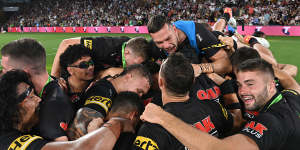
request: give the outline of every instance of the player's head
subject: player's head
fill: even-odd
[[[169,95],[178,96],[178,97],[182,97],[187,95],[193,83],[194,79],[194,71],[192,66],[188,60],[180,53],[174,53],[170,55],[169,55],[167,59],[162,63],[161,68],[159,74],[159,86],[163,93],[165,92]]]
[[[66,78],[70,76],[71,76],[78,79],[79,80],[89,80],[93,79],[94,75],[94,64],[91,57],[90,50],[84,46],[80,44],[74,44],[76,45],[71,45],[67,48],[65,52],[61,54],[60,59],[60,63],[62,75],[62,77]]]
[[[238,65],[245,61],[245,60],[257,58],[260,58],[260,56],[258,52],[254,49],[250,47],[240,47],[242,48],[238,48],[230,57],[231,65],[232,63],[233,72],[235,72]]]
[[[255,31],[253,34],[253,36],[258,37],[265,38],[265,33],[261,31]]]
[[[126,65],[139,64],[140,64],[146,60],[148,59],[149,48],[149,44],[146,38],[142,37],[137,37],[130,39],[127,43],[124,51],[124,55],[126,63]]]
[[[165,50],[169,53],[174,53],[177,49],[179,44],[178,37],[178,32],[175,26],[170,24],[167,20],[167,18],[161,15],[157,15],[151,17],[147,25],[148,31],[151,37],[155,43],[158,48],[161,48]]]
[[[44,47],[37,41],[33,39],[25,38],[24,39],[16,40],[9,43],[4,46],[1,51],[2,57],[1,65],[2,65],[4,73],[12,69],[20,69],[25,71],[32,75],[38,75],[46,72],[46,53]]]
[[[271,98],[276,92],[276,89],[274,79],[274,71],[271,64],[262,59],[257,58],[255,59],[249,59],[245,61],[238,65],[236,73],[237,80],[238,86],[238,94],[241,99],[245,104],[245,107],[247,110],[256,111],[262,108]]]
[[[152,80],[151,75],[145,66],[141,64],[135,64],[125,68],[123,72],[118,76],[122,78],[123,78],[123,82],[120,83],[127,86],[126,87],[125,91],[129,91],[137,93],[140,97],[141,96],[147,93],[152,83]]]
[[[137,124],[139,120],[139,116],[141,115],[144,110],[144,106],[140,97],[136,93],[132,92],[121,92],[114,98],[111,110],[109,116],[112,117],[121,117],[129,119],[132,121],[133,125],[135,125]]]
[[[19,70],[12,70],[7,72],[1,77],[0,82],[0,117],[1,121],[0,126],[0,133],[14,129],[25,131],[29,130],[32,126],[36,124],[38,120],[38,112],[39,104],[41,100],[39,97],[34,94],[33,85],[29,79],[29,75],[23,71]]]

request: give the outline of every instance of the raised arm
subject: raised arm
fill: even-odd
[[[60,66],[59,62],[60,56],[66,49],[69,45],[80,44],[80,37],[78,37],[76,38],[64,39],[60,44],[56,53],[53,63],[51,73],[51,75],[57,78],[61,77],[60,76]]]
[[[281,70],[276,67],[273,67],[275,75],[279,80],[280,83],[284,89],[291,89],[297,91],[299,94],[300,92],[300,87],[296,80],[294,78],[284,71]]]

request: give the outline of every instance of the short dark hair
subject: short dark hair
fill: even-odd
[[[192,66],[189,61],[185,58],[183,54],[179,53],[175,53],[170,55],[169,55],[166,61],[161,66],[160,74],[162,78],[163,78],[165,82],[163,83],[166,85],[166,89],[173,94],[179,96],[183,96],[187,94],[191,88],[194,81],[194,71]]]
[[[16,129],[16,127],[20,121],[20,109],[18,106],[18,97],[17,88],[19,84],[24,82],[25,83],[31,86],[33,86],[30,80],[29,79],[29,75],[25,72],[21,70],[12,70],[7,72],[1,77],[0,82],[0,121],[1,119],[0,128],[0,135],[4,133],[5,132],[13,130],[11,129]]]
[[[260,31],[255,31],[253,34],[253,36],[258,37],[262,37],[266,34],[264,32]]]
[[[138,112],[138,115],[141,115],[144,110],[144,106],[141,99],[138,94],[137,94],[133,92],[121,92],[114,98],[113,102],[112,107],[110,112],[113,113],[127,114],[134,111]]]
[[[133,38],[128,41],[126,46],[130,48],[131,48],[131,49],[134,54],[135,55],[143,58],[144,60],[144,61],[148,59],[148,54],[150,50],[150,46],[146,38],[144,37],[137,37]]]
[[[160,68],[160,65],[155,62],[154,62],[150,60],[147,61],[142,64],[149,70],[149,72],[153,75],[159,72]]]
[[[69,72],[67,71],[67,67],[75,62],[81,58],[85,56],[91,56],[91,53],[89,49],[84,46],[80,44],[74,44],[76,45],[71,45],[67,47],[67,48],[60,56],[61,75],[64,78],[66,78],[70,76]]]
[[[169,22],[167,18],[165,16],[161,15],[154,15],[156,16],[152,16],[149,20],[147,24],[148,32],[151,33],[155,33],[162,29],[162,28],[165,24],[169,24]]]
[[[274,71],[271,64],[264,60],[260,58],[256,58],[254,59],[249,59],[243,62],[237,66],[237,72],[254,71],[259,71],[264,73],[265,74],[269,74],[273,78],[275,77],[274,72]]]
[[[149,71],[144,65],[140,64],[135,64],[131,65],[127,67],[122,71],[124,72],[119,73],[121,74],[117,76],[123,76],[129,73],[135,72],[137,74],[141,76],[146,78],[148,80],[150,87],[152,84],[152,77]]]
[[[8,56],[17,61],[20,63],[31,66],[33,68],[31,68],[34,72],[34,74],[40,74],[46,71],[46,53],[44,48],[37,40],[28,38],[23,38],[25,39],[16,40],[9,43],[4,46],[1,51],[2,56]]]
[[[260,58],[260,56],[258,52],[254,49],[250,47],[240,47],[242,48],[238,48],[230,57],[230,60],[233,67],[235,67],[239,64],[240,64],[246,60],[250,59],[259,58]]]

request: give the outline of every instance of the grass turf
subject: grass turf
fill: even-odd
[[[128,36],[130,37],[143,36],[149,39],[151,38],[146,34],[93,34],[81,33],[83,34],[77,33],[6,33],[4,34],[0,34],[0,49],[7,43],[13,40],[19,39],[27,37],[36,39],[41,42],[46,49],[47,53],[47,70],[50,72],[54,57],[57,49],[60,43],[63,39],[75,37],[86,36]],[[279,36],[281,37],[273,36],[271,37],[267,37],[267,39],[270,43],[272,52],[279,63],[287,64],[291,64],[296,65],[300,70],[300,61],[296,58],[300,58],[300,37],[287,37]],[[299,84],[300,78],[299,72],[296,78]]]

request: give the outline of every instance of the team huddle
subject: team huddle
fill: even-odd
[[[299,150],[300,128],[300,87],[294,78],[297,73],[297,67],[290,64],[281,64],[277,62],[270,50],[262,32],[258,32],[253,36],[242,36],[235,31],[235,22],[229,9],[225,9],[223,17],[212,27],[203,23],[196,23],[192,21],[178,21],[170,23],[166,17],[160,15],[152,16],[147,25],[151,41],[141,37],[130,38],[126,37],[82,37],[66,39],[61,42],[57,51],[50,75],[46,69],[46,53],[44,48],[37,40],[26,38],[10,42],[1,48],[3,70],[1,74],[0,85],[0,149],[23,149],[32,150],[73,149],[156,150],[219,149],[264,150]],[[223,32],[228,23],[228,32]]]

